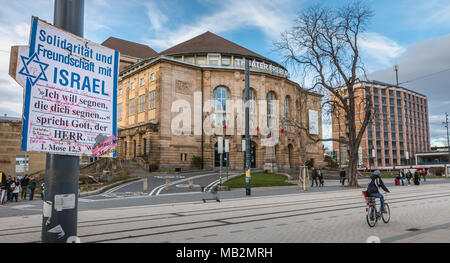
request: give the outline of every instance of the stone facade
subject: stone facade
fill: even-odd
[[[20,119],[14,120],[6,120],[0,119],[0,171],[4,172],[8,175],[14,176],[18,175],[22,177],[23,173],[17,173],[17,175],[15,171],[16,163],[16,155],[23,155],[28,154],[20,150],[21,146],[22,123]],[[36,172],[41,171],[45,169],[46,159],[46,153],[28,152],[29,164],[29,174]]]
[[[201,107],[209,100],[213,100],[214,90],[218,87],[225,87],[230,100],[243,100],[244,84],[244,69],[198,66],[162,57],[159,57],[121,73],[118,87],[119,91],[118,104],[119,127],[118,156],[128,158],[143,158],[150,164],[160,169],[169,169],[176,166],[189,167],[194,156],[203,157],[204,168],[212,168],[218,163],[215,147],[219,136],[194,133],[199,128],[194,125],[196,107]],[[323,164],[323,144],[312,140],[322,137],[321,120],[321,96],[313,93],[307,93],[296,83],[284,78],[261,72],[250,72],[250,83],[257,100],[266,100],[268,92],[273,92],[279,103],[280,119],[285,112],[284,99],[289,95],[289,114],[299,120],[301,116],[306,128],[308,108],[319,112],[319,135],[311,136],[303,129],[299,135],[300,130],[294,127],[289,127],[280,134],[279,141],[275,147],[265,147],[261,145],[262,134],[257,133],[251,137],[255,147],[256,167],[274,171],[280,168],[296,167],[300,164],[299,144],[301,139],[304,145],[305,160],[314,159],[317,165]],[[242,149],[242,136],[237,134],[237,123],[233,120],[234,127],[224,129],[225,133],[234,135],[225,135],[225,138],[230,140],[229,166],[233,169],[242,169],[244,165],[244,153]],[[188,103],[191,116],[191,134],[173,135],[172,120],[181,113],[178,108],[172,109],[174,103],[177,99]],[[203,121],[212,113],[203,112]],[[300,101],[305,101],[305,105],[299,106]],[[195,94],[201,94],[196,99]]]

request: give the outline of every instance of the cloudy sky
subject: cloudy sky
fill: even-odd
[[[274,51],[273,42],[279,39],[280,33],[290,28],[296,16],[303,8],[315,3],[334,6],[339,6],[342,1],[322,0],[221,0],[155,0],[151,1],[135,0],[85,0],[84,37],[99,44],[111,36],[149,45],[158,52],[202,33],[210,31],[275,61],[281,61],[281,54]],[[399,64],[399,81],[405,87],[427,95],[429,102],[432,146],[446,146],[446,132],[442,124],[445,119],[445,112],[450,112],[450,1],[446,0],[367,0],[367,5],[372,8],[375,14],[360,43],[364,61],[372,79],[395,84],[395,75],[392,69],[394,64]],[[31,16],[36,16],[49,22],[53,22],[53,0],[23,0],[19,1],[1,0],[0,16],[0,115],[21,117],[22,113],[22,102],[23,90],[8,75],[10,45],[20,45],[28,43]],[[324,123],[324,136],[331,136],[330,126]]]

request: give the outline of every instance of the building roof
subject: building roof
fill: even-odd
[[[10,117],[5,114],[5,116],[0,116],[0,121],[3,122],[21,122],[22,120],[21,118],[15,117]]]
[[[174,46],[161,52],[160,51],[160,55],[171,55],[191,53],[207,53],[209,52],[237,54],[248,56],[256,57],[268,60],[268,59],[258,54],[239,45],[217,35],[208,31],[202,34],[191,39]]]
[[[113,37],[110,37],[102,43],[102,45],[119,51],[121,54],[130,56],[143,59],[153,57],[158,55],[158,53],[150,47],[146,45],[140,44],[133,42]]]
[[[376,80],[371,80],[367,81],[360,81],[363,83],[368,83],[376,85],[385,86],[386,88],[393,87],[394,87],[408,91],[422,96],[424,97],[428,97],[427,96],[423,94],[404,87],[402,86],[396,86],[395,84],[391,84],[383,82]]]

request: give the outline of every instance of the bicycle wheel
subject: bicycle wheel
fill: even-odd
[[[376,211],[375,207],[371,205],[372,206],[369,206],[366,217],[367,222],[370,227],[374,227],[376,225],[377,221]]]
[[[390,209],[388,204],[386,202],[384,205],[385,212],[383,212],[381,216],[384,223],[388,223],[390,219]]]

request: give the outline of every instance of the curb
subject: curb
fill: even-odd
[[[134,178],[133,178],[122,181],[117,182],[103,187],[93,191],[79,193],[79,197],[86,197],[88,196],[100,194],[104,192],[117,186],[142,179],[141,177],[136,177]]]

